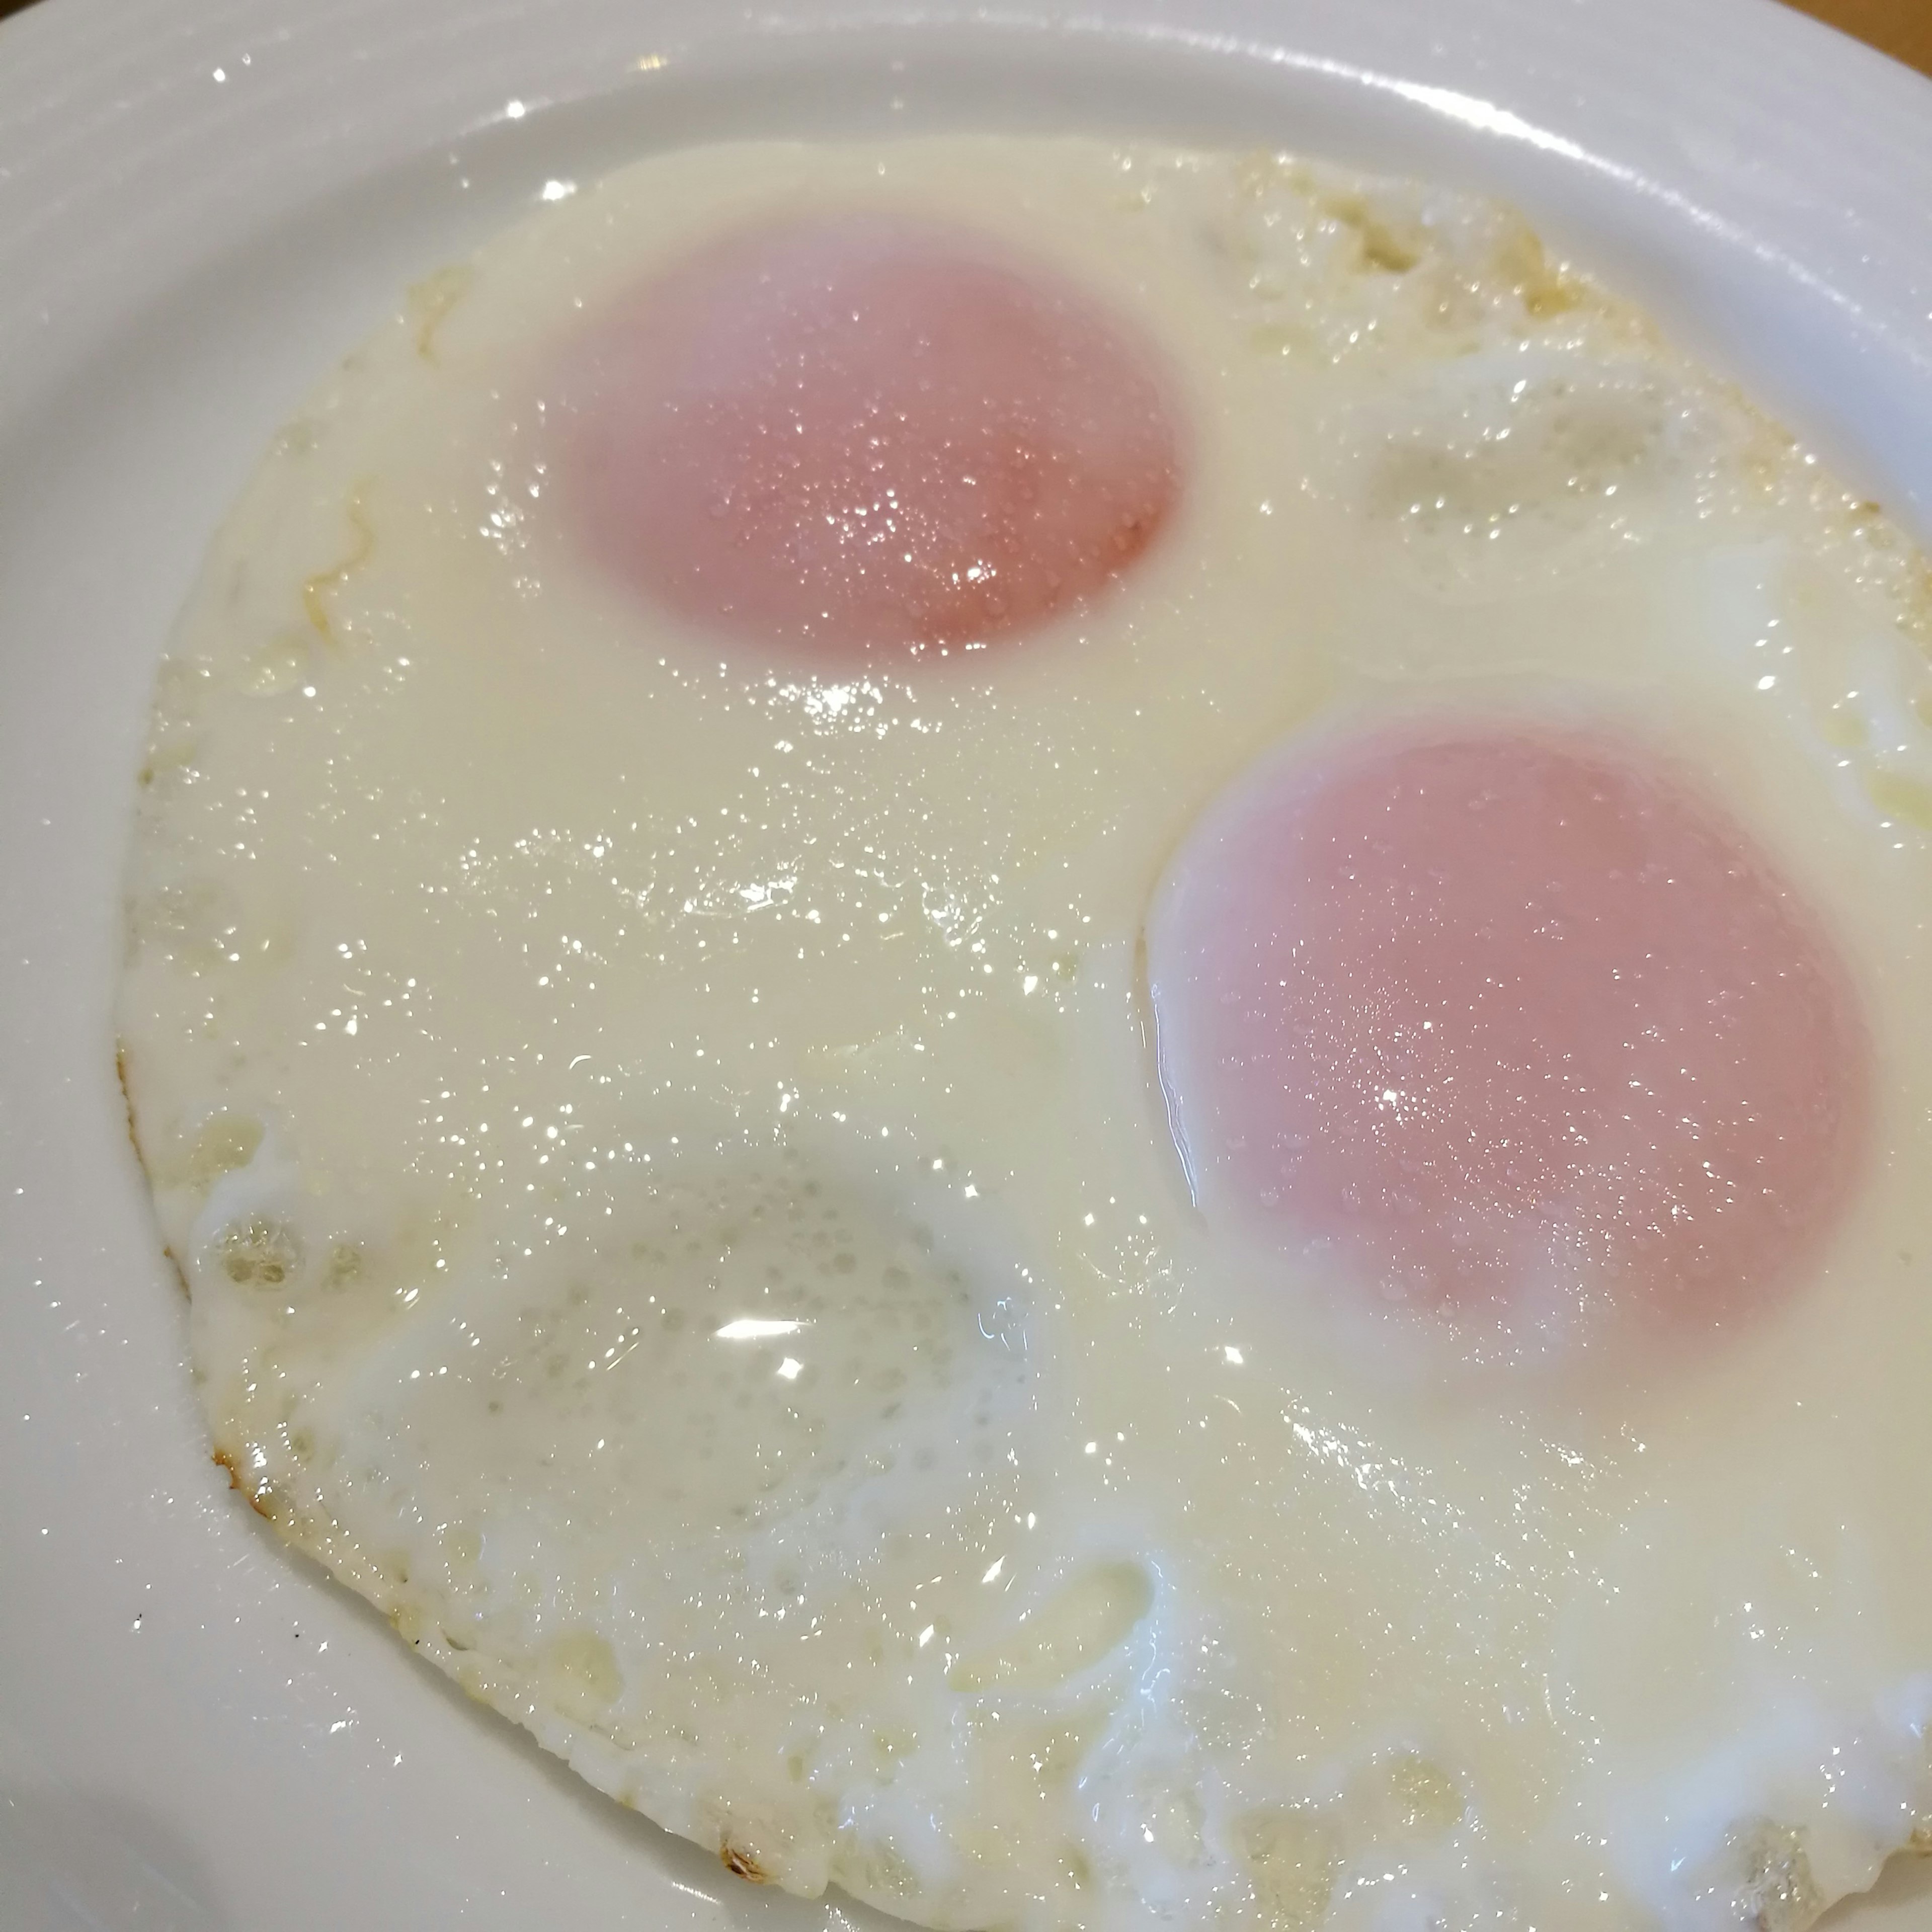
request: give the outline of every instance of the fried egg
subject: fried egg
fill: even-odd
[[[1932,902],[1932,573],[1906,538],[1733,391],[1487,201],[1294,160],[1020,136],[699,148],[569,184],[472,259],[428,278],[280,433],[217,538],[162,669],[130,866],[122,1070],[163,1237],[189,1288],[192,1364],[216,1456],[256,1510],[390,1617],[404,1641],[608,1792],[753,1878],[950,1928],[1800,1928],[1932,1833],[1932,1558],[1916,1510],[1932,1448],[1932,1038],[1922,1022]]]

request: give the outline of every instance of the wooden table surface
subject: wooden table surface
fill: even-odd
[[[1803,11],[1868,42],[1899,59],[1932,76],[1932,0],[1789,0]],[[0,0],[0,17],[19,10],[32,0]]]
[[[1865,40],[1928,75],[1932,75],[1932,0],[1792,0],[1800,10]]]

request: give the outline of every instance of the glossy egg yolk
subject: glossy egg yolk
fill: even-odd
[[[1786,1282],[1820,1247],[1854,1184],[1870,1102],[1869,1048],[1854,991],[1820,924],[1725,813],[1635,746],[1504,728],[1432,739],[1387,738],[1268,766],[1214,807],[1172,866],[1148,928],[1148,964],[1170,1115],[1204,1208],[1270,1232],[1369,1294],[1465,1311],[1646,1304],[1696,1318],[1722,1316]]]
[[[566,460],[574,511],[596,556],[639,594],[719,634],[840,659],[997,644],[1099,592],[1156,540],[1180,489],[1180,441],[1156,355],[1090,296],[1040,265],[1008,261],[974,237],[912,220],[850,214],[744,234],[684,261],[623,303],[586,343]]]

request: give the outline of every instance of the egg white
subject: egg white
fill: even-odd
[[[1932,1051],[1918,1018],[1932,904],[1932,579],[1910,544],[1742,401],[1486,202],[1287,160],[1006,137],[855,147],[742,145],[653,159],[558,202],[420,287],[282,434],[218,538],[164,669],[130,873],[123,1070],[164,1234],[190,1288],[194,1364],[216,1452],[262,1514],[388,1612],[422,1653],[616,1795],[752,1875],[812,1893],[830,1882],[932,1925],[1400,1924],[1801,1925],[1932,1826],[1932,1559],[1914,1505],[1930,1462]],[[1669,1360],[1522,1362],[1398,1310],[1325,1322],[1268,1266],[1219,1250],[1191,1210],[1150,1062],[1138,940],[1150,890],[1196,814],[1256,758],[1297,732],[1444,706],[1600,718],[1646,734],[1713,785],[1830,919],[1862,988],[1884,1074],[1874,1172],[1818,1280],[1757,1322]],[[1178,525],[1110,596],[1013,648],[837,674],[682,629],[585,563],[554,487],[565,345],[656,264],[752,218],[856,205],[964,220],[1076,277],[1140,321],[1171,358],[1191,449]]]

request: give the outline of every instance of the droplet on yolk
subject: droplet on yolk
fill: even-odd
[[[1040,266],[1005,261],[974,238],[912,220],[852,214],[772,227],[736,238],[676,266],[626,304],[590,342],[568,460],[572,503],[595,554],[643,596],[719,634],[849,659],[872,651],[946,650],[1007,640],[1102,589],[1152,544],[1174,505],[1181,470],[1179,440],[1156,356],[1090,296]]]
[[[1645,1303],[1694,1317],[1720,1316],[1784,1284],[1819,1250],[1854,1184],[1870,1103],[1869,1049],[1854,990],[1821,925],[1726,814],[1633,746],[1498,728],[1431,740],[1386,740],[1264,770],[1214,807],[1172,866],[1148,927],[1148,962],[1164,1082],[1176,1134],[1210,1216],[1224,1211],[1323,1256],[1365,1292],[1468,1311]]]

